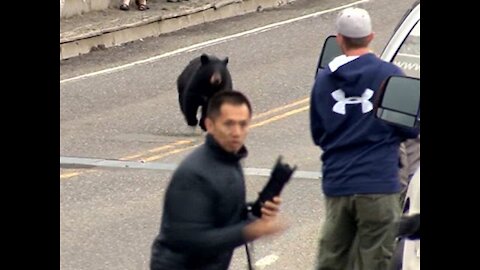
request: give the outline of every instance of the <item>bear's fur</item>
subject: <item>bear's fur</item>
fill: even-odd
[[[224,90],[229,91],[233,89],[231,76],[227,67],[228,61],[228,57],[222,60],[212,55],[203,54],[191,60],[179,76],[177,80],[177,84],[180,108],[188,125],[194,127],[198,124],[206,132],[204,120],[205,120],[208,102],[211,97],[216,93]],[[197,120],[197,111],[200,106],[202,109],[200,121]]]

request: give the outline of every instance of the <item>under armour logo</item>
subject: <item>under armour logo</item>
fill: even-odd
[[[368,100],[373,96],[374,92],[373,90],[367,88],[364,92],[361,97],[353,97],[345,98],[345,93],[343,90],[339,89],[331,93],[332,97],[338,102],[333,106],[332,110],[337,113],[342,114],[346,114],[346,105],[349,104],[356,104],[361,103],[362,105],[362,113],[366,113],[372,110],[373,108],[373,104]]]

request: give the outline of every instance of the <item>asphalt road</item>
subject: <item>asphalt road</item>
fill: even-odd
[[[189,135],[179,110],[175,85],[176,78],[189,60],[204,52],[230,58],[229,66],[235,88],[246,93],[253,102],[254,120],[247,144],[250,154],[243,164],[246,169],[270,169],[278,155],[282,154],[287,162],[298,165],[299,170],[318,174],[320,167],[320,150],[312,144],[308,127],[308,99],[319,54],[324,39],[334,31],[335,8],[355,1],[313,1],[299,0],[294,4],[278,10],[268,11],[206,24],[155,38],[151,38],[61,62],[60,103],[61,157],[93,158],[178,164],[195,146],[203,142],[203,135]],[[158,232],[164,192],[172,170],[120,169],[106,167],[84,168],[60,169],[60,265],[62,270],[148,269],[151,242]],[[284,189],[282,209],[291,226],[284,234],[255,242],[254,261],[258,263],[258,269],[314,269],[317,241],[323,218],[323,198],[320,179],[297,177]],[[398,21],[414,1],[375,0],[359,4],[370,11],[376,35],[373,50],[380,53]],[[247,176],[247,197],[253,200],[267,178],[250,172]],[[247,269],[244,250],[240,247],[235,253],[231,269]]]

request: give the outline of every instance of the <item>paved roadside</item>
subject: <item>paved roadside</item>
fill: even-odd
[[[146,11],[137,11],[134,4],[129,11],[124,11],[114,8],[86,13],[82,15],[60,19],[60,60],[66,59],[88,53],[92,50],[120,45],[132,41],[176,31],[194,25],[267,9],[281,7],[296,0],[194,0],[175,2],[168,2],[164,0],[148,0],[150,9]]]

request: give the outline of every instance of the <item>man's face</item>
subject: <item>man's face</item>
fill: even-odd
[[[214,119],[206,118],[206,124],[207,130],[215,139],[225,151],[235,153],[242,147],[247,135],[251,118],[247,104],[236,105],[225,103],[220,107],[220,115]]]

